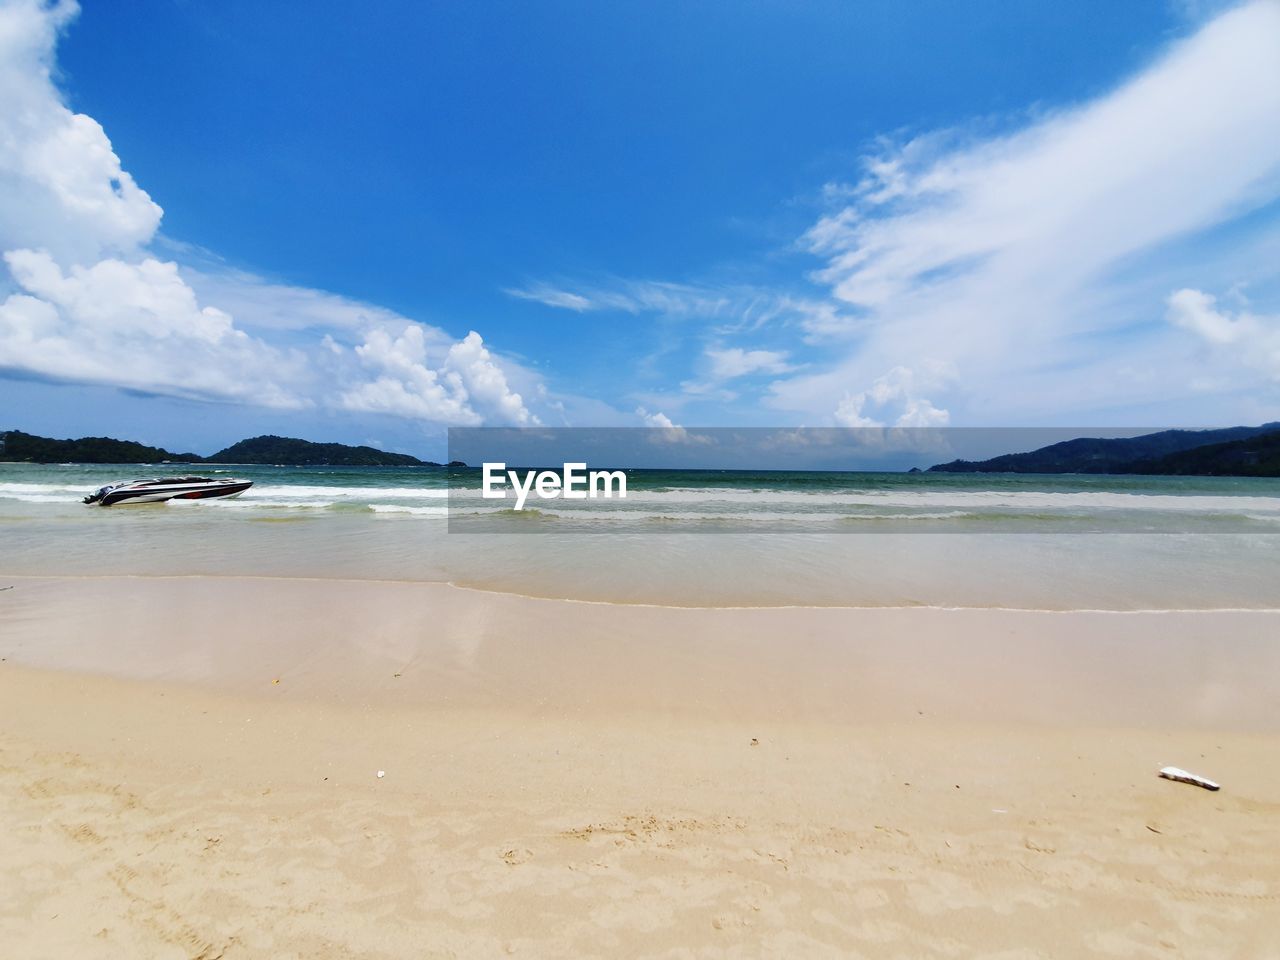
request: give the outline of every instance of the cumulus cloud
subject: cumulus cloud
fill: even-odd
[[[452,424],[537,424],[508,378],[518,377],[553,409],[559,403],[531,373],[494,356],[475,331],[458,342],[439,328],[413,322],[387,309],[322,291],[278,283],[224,265],[209,253],[156,237],[163,211],[124,169],[103,129],[93,118],[70,111],[53,81],[57,38],[79,11],[74,1],[10,0],[0,4],[0,241],[10,285],[0,304],[0,371],[193,399],[286,408],[315,406],[388,414]],[[184,253],[187,266],[155,256],[152,243]]]
[[[273,348],[236,328],[228,315],[212,307],[200,307],[191,289],[182,282],[175,265],[147,258],[136,264],[108,258],[87,267],[75,266],[65,273],[48,252],[22,249],[5,253],[4,260],[21,290],[0,303],[0,368],[18,369],[53,379],[108,385],[198,399],[236,401],[276,407],[301,407],[307,403],[277,378],[298,380],[298,356]]]
[[[941,364],[926,364],[923,377],[908,367],[896,367],[874,381],[868,389],[854,393],[845,393],[835,409],[834,421],[841,426],[862,428],[891,426],[916,428],[946,426],[950,421],[949,411],[935,407],[931,401],[919,394],[921,390],[936,387],[947,380],[951,371]]]
[[[494,360],[478,333],[471,330],[463,340],[451,347],[445,362],[445,369],[457,375],[472,404],[486,421],[513,426],[535,425],[540,422],[526,410],[521,394],[510,391],[505,373]]]
[[[276,407],[301,407],[311,403],[295,391],[305,381],[305,366],[297,352],[275,348],[237,328],[227,312],[200,304],[173,262],[163,262],[142,252],[158,227],[162,211],[123,168],[100,124],[67,108],[52,81],[53,56],[58,34],[77,13],[76,3],[15,0],[0,7],[0,79],[7,94],[0,103],[0,248],[15,290],[0,305],[0,367],[44,377],[206,400],[233,401]]]
[[[649,412],[644,406],[636,407],[636,414],[650,431],[647,437],[648,442],[655,444],[679,444],[702,445],[710,444],[713,440],[704,434],[692,433],[683,426],[674,422],[665,414],[659,411]]]
[[[1035,117],[1008,133],[983,137],[952,130],[927,134],[900,146],[883,146],[868,160],[862,180],[827,191],[835,207],[808,231],[803,244],[825,261],[813,276],[859,321],[857,349],[829,370],[792,377],[775,385],[771,403],[782,410],[837,410],[843,419],[858,420],[858,397],[900,367],[914,368],[922,352],[956,367],[965,392],[952,396],[973,419],[1041,418],[1068,409],[1139,409],[1170,400],[1168,377],[1116,377],[1117,364],[1138,370],[1169,354],[1169,328],[1160,318],[1169,270],[1209,270],[1204,259],[1175,246],[1228,224],[1280,196],[1280,2],[1257,0],[1220,15],[1117,89],[1090,102]],[[1248,243],[1225,235],[1212,255],[1229,264]],[[1186,366],[1171,379],[1190,380],[1195,370]]]
[[[77,14],[78,6],[69,0],[49,5],[39,0],[12,0],[0,7],[0,126],[0,250],[29,247],[51,251],[61,263],[90,263],[109,253],[129,253],[152,238],[163,212],[124,169],[102,127],[92,118],[68,110],[51,79],[58,32]]]
[[[660,411],[650,412],[642,406],[636,409],[636,414],[647,427],[665,429],[684,429],[673,423],[669,417]]]
[[[461,341],[450,346],[438,369],[430,365],[427,330],[421,324],[409,323],[395,336],[383,329],[372,329],[354,352],[376,378],[341,393],[340,405],[347,410],[392,414],[462,426],[475,426],[486,423],[516,426],[535,425],[540,421],[527,410],[520,394],[510,390],[504,373],[474,330]]]

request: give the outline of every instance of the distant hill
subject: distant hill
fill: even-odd
[[[60,440],[37,436],[15,430],[0,433],[0,462],[149,464],[166,462],[181,463],[257,464],[359,466],[418,466],[439,467],[438,463],[420,460],[410,455],[390,453],[366,446],[351,446],[335,443],[315,443],[299,439],[270,436],[262,436],[241,441],[207,458],[194,453],[177,453],[131,441],[94,437]],[[450,467],[466,467],[463,463],[454,461]]]
[[[1237,476],[1280,477],[1280,429],[1250,438],[1206,445],[1173,454],[1154,460],[1134,465],[1133,473],[1164,475]]]
[[[218,452],[204,461],[210,463],[286,465],[306,466],[315,465],[348,466],[441,466],[437,463],[420,460],[410,455],[390,453],[367,446],[351,446],[335,443],[316,443],[299,439],[266,435],[240,441]]]
[[[1169,430],[1131,438],[1079,438],[1054,444],[1029,452],[1004,455],[981,461],[957,460],[929,467],[929,472],[993,472],[1050,474],[1072,473],[1095,474],[1152,474],[1166,471],[1156,469],[1157,464],[1186,468],[1170,472],[1193,473],[1192,465],[1203,462],[1193,457],[1183,460],[1173,460],[1177,455],[1209,447],[1248,441],[1280,430],[1280,421],[1254,427],[1237,427],[1203,431]],[[1226,460],[1214,460],[1222,476],[1231,473]],[[1280,475],[1280,473],[1251,473],[1241,475]],[[1203,460],[1206,468],[1211,465],[1209,460]]]
[[[0,451],[0,461],[47,463],[130,463],[199,462],[203,459],[194,453],[176,453],[136,442],[97,437],[61,440],[37,436],[14,430],[0,434],[3,447]]]

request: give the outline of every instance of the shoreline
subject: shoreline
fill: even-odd
[[[551,699],[576,709],[600,709],[606,695],[638,713],[732,711],[779,716],[798,711],[813,720],[850,722],[911,716],[919,708],[953,719],[1070,725],[1089,721],[1120,725],[1280,730],[1280,647],[1272,642],[1280,615],[1265,611],[1161,613],[1037,612],[977,608],[675,607],[550,600],[429,583],[303,579],[99,577],[22,579],[0,595],[0,657],[26,666],[191,684],[236,693],[261,691],[322,699],[410,704],[435,698],[490,707],[499,692],[511,706]]]
[[[690,604],[548,595],[446,580],[427,580],[407,578],[219,573],[196,572],[187,574],[126,573],[120,574],[0,574],[0,581],[94,581],[107,580],[166,581],[247,581],[357,584],[361,583],[445,587],[455,590],[522,600],[609,607],[670,610],[745,611],[777,610],[892,611],[924,610],[943,612],[969,611],[998,613],[1055,614],[1156,615],[1280,614],[1280,606],[1168,607],[1135,608],[1073,607],[1052,608],[1002,605],[963,605],[928,603],[896,604],[788,603],[736,604]]]

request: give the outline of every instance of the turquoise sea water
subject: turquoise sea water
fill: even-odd
[[[479,471],[377,468],[203,467],[194,472],[247,477],[256,485],[239,499],[101,508],[83,506],[79,499],[97,486],[120,478],[181,473],[181,467],[0,464],[0,575],[263,575],[448,581],[476,587],[591,600],[718,605],[793,604],[995,606],[1044,609],[1280,608],[1280,481],[1270,479],[706,471],[629,471],[626,500],[539,501],[517,514],[509,503],[479,500]]]

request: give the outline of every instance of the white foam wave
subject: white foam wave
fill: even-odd
[[[666,503],[730,503],[811,506],[816,502],[832,506],[857,506],[905,508],[959,508],[974,510],[996,507],[1020,509],[1056,510],[1076,508],[1212,512],[1236,512],[1243,510],[1274,511],[1280,516],[1280,497],[1190,494],[1184,495],[1090,491],[1062,492],[991,490],[985,491],[936,490],[926,491],[874,490],[841,492],[825,491],[802,492],[786,491],[681,488],[664,491],[628,491],[627,501]]]
[[[448,490],[443,488],[419,488],[353,487],[310,485],[264,485],[254,487],[244,495],[256,499],[275,499],[284,498],[292,500],[314,497],[351,502],[360,501],[415,499],[440,500],[448,497]]]
[[[82,497],[92,491],[84,485],[42,484],[20,483],[2,483],[0,487],[0,497],[11,499],[26,499],[31,497],[64,499],[68,496],[77,494]],[[34,502],[48,502],[45,498]]]
[[[413,506],[409,505],[373,503],[369,505],[369,509],[377,514],[405,514],[419,516],[446,517],[449,512],[449,508],[441,506]]]
[[[259,501],[237,498],[215,499],[201,500],[168,500],[167,504],[181,508],[198,507],[209,504],[217,504],[219,508],[239,510],[296,509],[321,510],[335,505],[334,501],[317,499],[305,500],[274,499],[267,501]]]
[[[550,509],[543,503],[535,508],[540,516],[559,519],[588,521],[679,522],[730,522],[735,524],[839,522],[845,521],[943,520],[960,519],[977,515],[969,511],[855,514],[820,512],[787,512],[767,511],[706,513],[681,510],[662,513],[649,510],[599,510],[588,508],[562,510]],[[490,515],[515,516],[509,509],[496,508],[492,510],[460,510],[454,508],[455,515],[480,516]]]

